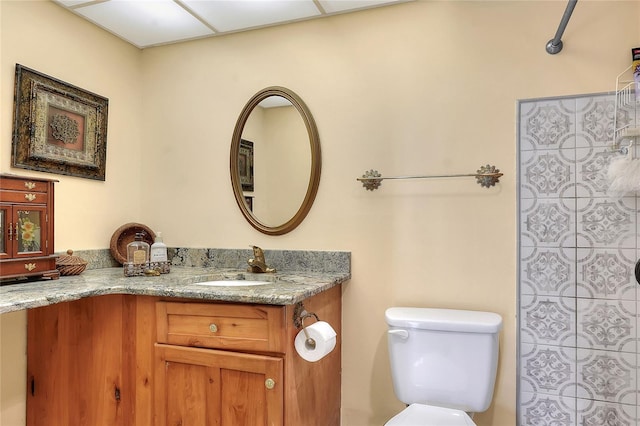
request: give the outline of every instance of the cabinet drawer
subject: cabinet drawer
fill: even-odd
[[[48,195],[47,193],[37,192],[34,191],[32,192],[14,191],[8,190],[0,190],[0,201],[5,202],[21,203],[34,204],[47,204]]]
[[[158,342],[176,345],[236,350],[258,351],[284,353],[285,345],[285,307],[279,306],[212,303],[195,303],[157,302],[156,306],[157,324],[157,336]]]
[[[0,261],[0,277],[12,277],[33,275],[53,270],[54,272],[56,269],[55,261],[57,257],[53,256],[47,256],[49,257],[17,259],[13,259]]]
[[[0,180],[0,189],[4,189],[21,191],[34,192],[47,192],[48,187],[49,183],[44,181],[40,181],[30,180],[22,178],[18,179],[14,179],[3,177]]]

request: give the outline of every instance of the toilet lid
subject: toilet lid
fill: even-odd
[[[420,404],[412,404],[387,422],[384,426],[477,426],[464,411]]]

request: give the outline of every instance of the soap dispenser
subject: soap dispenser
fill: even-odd
[[[150,247],[148,243],[143,240],[143,233],[136,233],[135,240],[127,245],[127,262],[138,265],[145,264],[149,262],[149,255]]]
[[[163,240],[161,232],[157,232],[156,237],[154,242],[150,248],[150,262],[167,262],[168,260],[167,251],[167,247]]]

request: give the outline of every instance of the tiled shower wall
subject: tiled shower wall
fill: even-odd
[[[520,426],[640,425],[639,384],[638,304],[640,296],[634,274],[635,261],[640,257],[638,233],[640,203],[635,195],[619,198],[607,196],[606,170],[611,158],[621,154],[611,149],[615,95],[587,96],[520,101],[519,106],[519,330],[518,418]],[[635,124],[635,111],[618,110],[619,123]]]

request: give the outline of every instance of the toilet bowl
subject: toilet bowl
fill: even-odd
[[[388,325],[388,342],[391,370],[395,394],[398,399],[409,406],[387,422],[385,426],[476,426],[469,413],[485,411],[490,405],[494,388],[498,360],[499,334],[502,327],[502,318],[497,314],[488,312],[442,309],[403,307],[392,307],[385,312],[385,318]]]
[[[384,426],[477,426],[465,411],[421,404],[412,404],[388,421]]]

